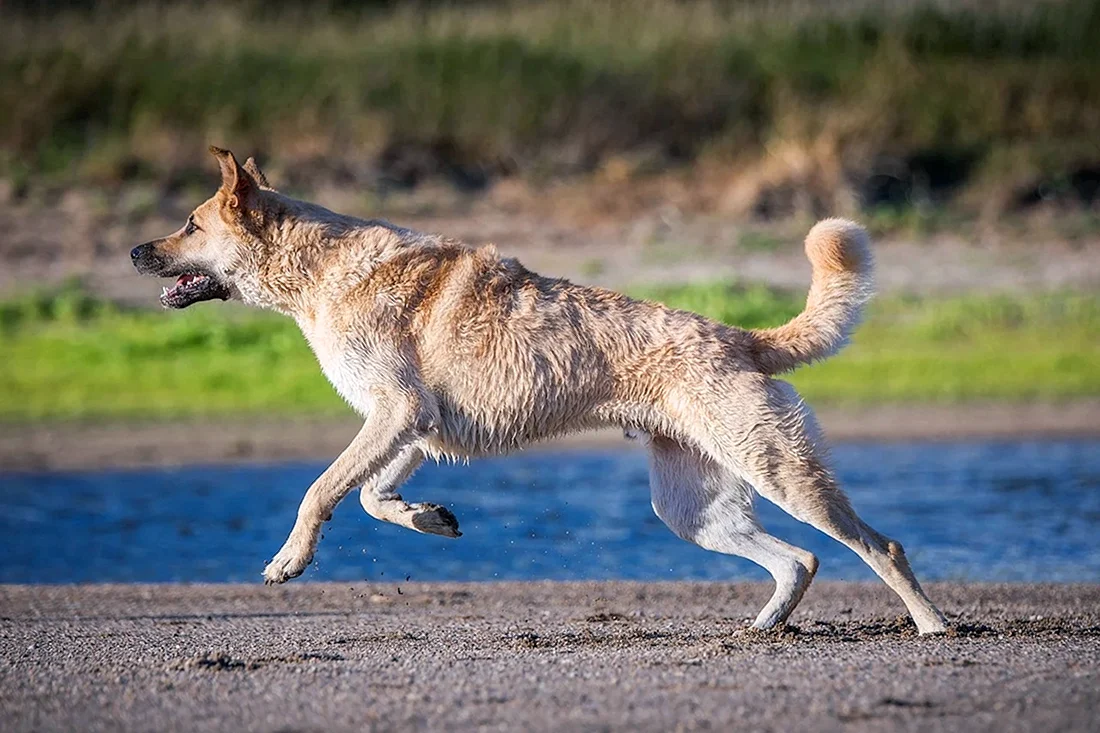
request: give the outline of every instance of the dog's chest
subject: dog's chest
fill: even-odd
[[[302,331],[319,362],[322,372],[343,399],[362,416],[368,413],[369,386],[372,380],[363,360],[355,358],[355,354],[350,352],[344,339],[340,339],[324,330],[311,327],[309,323],[300,323]]]

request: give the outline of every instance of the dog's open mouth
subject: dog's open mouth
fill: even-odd
[[[181,309],[198,302],[214,299],[228,300],[230,296],[229,289],[214,276],[203,273],[188,273],[179,276],[174,286],[170,288],[164,288],[160,297],[160,301],[163,307]]]

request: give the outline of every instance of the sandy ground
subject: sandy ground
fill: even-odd
[[[359,429],[354,417],[339,419],[229,419],[144,423],[50,423],[0,426],[0,470],[69,470],[296,460],[328,461],[337,456]],[[971,438],[1076,437],[1100,437],[1100,400],[1085,400],[1061,404],[893,405],[851,409],[825,409],[817,411],[829,438],[834,441],[958,440]],[[630,447],[619,431],[611,430],[572,436],[537,446],[541,448],[576,450]]]
[[[463,730],[631,730],[1088,731],[1100,727],[1100,586],[932,585],[929,591],[956,624],[946,637],[917,638],[895,598],[880,585],[815,583],[785,631],[743,634],[744,621],[762,605],[771,589],[764,584],[606,583],[426,584],[299,584],[271,589],[260,586],[0,586],[0,708],[4,731],[99,730],[214,731]]]

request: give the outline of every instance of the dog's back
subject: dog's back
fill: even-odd
[[[859,308],[869,294],[870,258],[861,228],[832,219],[817,225],[806,241],[814,267],[814,282],[805,312],[783,327],[752,332],[726,326],[695,314],[533,273],[513,259],[500,258],[493,247],[470,248],[456,242],[392,227],[381,234],[396,239],[389,256],[373,265],[356,286],[338,294],[326,325],[344,335],[396,324],[414,352],[420,380],[439,402],[440,433],[433,446],[442,453],[465,456],[504,450],[568,431],[610,425],[689,438],[683,423],[691,420],[691,404],[713,402],[720,395],[752,387],[758,380],[738,377],[774,373],[823,356],[839,348],[858,320]],[[337,280],[355,283],[355,272],[344,272]]]

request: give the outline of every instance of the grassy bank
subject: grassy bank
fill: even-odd
[[[183,312],[123,311],[74,291],[59,295],[24,298],[0,303],[0,420],[11,422],[45,419],[205,416],[245,412],[279,414],[341,414],[347,411],[325,380],[292,321],[266,313],[203,304]],[[843,403],[992,400],[1055,400],[1100,394],[1100,297],[1093,295],[1056,295],[1025,297],[970,296],[948,300],[893,299],[877,302],[854,344],[837,358],[796,372],[791,379],[813,401]],[[716,285],[668,288],[637,293],[749,327],[780,324],[800,309],[799,297],[769,291]]]
[[[473,188],[495,175],[517,172],[534,177],[603,170],[644,170],[708,157],[731,161],[753,182],[745,206],[766,214],[807,199],[833,210],[854,197],[870,207],[935,203],[971,191],[1011,206],[1052,198],[1094,199],[1100,134],[1100,3],[1093,0],[924,3],[849,1],[824,3],[679,2],[648,0],[641,2],[495,2],[440,4],[335,3],[328,11],[306,3],[118,3],[90,11],[18,11],[25,3],[3,4],[0,23],[0,167],[15,179],[51,174],[107,182],[140,175],[187,182],[201,166],[206,143],[214,141],[264,155],[291,180],[321,174],[404,186],[436,174]]]

